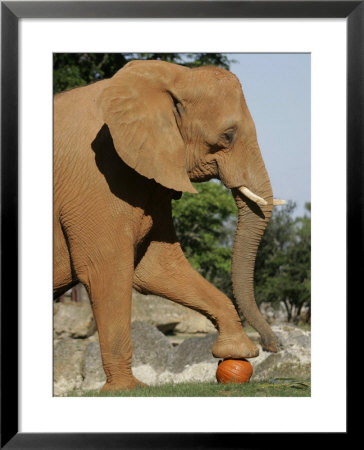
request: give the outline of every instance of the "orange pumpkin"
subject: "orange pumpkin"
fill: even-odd
[[[227,359],[219,363],[216,374],[217,381],[224,384],[233,382],[238,383],[245,383],[249,381],[253,373],[253,368],[251,364],[248,360],[244,359]]]

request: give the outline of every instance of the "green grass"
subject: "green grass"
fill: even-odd
[[[70,394],[70,396],[95,397],[158,397],[309,397],[311,394],[311,381],[303,380],[285,379],[281,378],[273,381],[261,382],[251,382],[243,384],[239,384],[231,383],[226,385],[214,383],[192,383],[170,384],[157,386],[139,387],[130,391],[122,391],[110,393],[103,393],[96,391],[92,391]]]

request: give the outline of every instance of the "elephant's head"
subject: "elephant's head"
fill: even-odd
[[[239,81],[231,72],[215,67],[203,67],[194,69],[159,61],[134,61],[128,64],[111,78],[97,101],[112,137],[116,151],[126,164],[133,168],[140,174],[176,191],[197,193],[190,181],[204,181],[213,178],[220,178],[225,186],[231,189],[238,207],[239,219],[233,251],[232,270],[233,289],[239,308],[246,319],[261,335],[263,348],[276,352],[274,335],[257,308],[254,297],[253,277],[256,253],[263,233],[271,214],[273,199],[271,184],[259,149],[254,123],[247,107]]]

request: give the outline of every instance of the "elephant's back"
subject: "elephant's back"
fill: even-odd
[[[54,148],[55,156],[62,157],[66,157],[69,151],[72,155],[75,151],[75,146],[80,149],[84,141],[90,144],[103,124],[102,118],[96,106],[96,99],[105,86],[108,80],[104,80],[88,86],[74,89],[58,94],[54,98]]]
[[[55,213],[60,210],[64,202],[90,195],[90,184],[95,183],[98,177],[94,154],[91,145],[103,123],[96,106],[95,100],[108,80],[104,80],[88,86],[77,88],[54,96],[54,147],[53,151],[54,173],[54,203]]]

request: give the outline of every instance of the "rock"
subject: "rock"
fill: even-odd
[[[132,309],[131,318],[132,322],[145,322],[162,328],[164,332],[173,331],[175,327],[185,315],[185,308],[166,299],[152,295],[143,295],[133,290],[132,303]]]
[[[156,373],[161,373],[165,368],[168,358],[169,353],[173,350],[173,346],[162,332],[161,332],[154,326],[150,324],[142,322],[134,322],[131,326],[131,333],[133,350],[132,365],[133,368],[143,365],[148,365],[152,367]]]
[[[171,347],[167,353],[168,359],[163,371],[157,370],[155,366],[147,364],[137,367],[133,367],[133,372],[136,377],[145,383],[153,385],[171,383],[198,382],[207,382],[216,381],[216,371],[218,363],[218,359],[214,358],[211,352],[212,346],[216,338],[216,333],[203,337],[193,337],[185,340],[176,348]]]
[[[279,353],[266,355],[266,357],[259,361],[251,361],[254,371],[252,378],[253,381],[259,381],[273,379],[291,378],[296,379],[305,379],[310,378],[311,366],[309,362],[301,361],[298,355],[286,351],[282,351]]]
[[[168,370],[164,372],[159,376],[158,380],[158,384],[175,383],[173,384],[192,382],[216,382],[216,372],[218,364],[218,360],[216,359],[212,362],[203,362],[191,365],[186,365],[183,371],[178,373],[172,372]]]
[[[292,378],[305,379],[310,378],[311,368],[311,350],[310,345],[311,337],[311,333],[290,325],[283,325],[279,326],[273,326],[272,329],[277,338],[279,349],[279,353],[271,353],[263,351],[261,347],[259,356],[250,360],[254,369],[252,380],[267,380],[273,377],[274,379],[281,378]]]
[[[285,348],[291,348],[296,347],[303,348],[310,348],[311,342],[310,336],[310,332],[301,329],[292,325],[286,325],[288,324],[280,326],[273,326],[272,329],[275,334],[277,338],[278,344]]]
[[[175,332],[188,334],[201,333],[216,333],[216,329],[210,320],[201,314],[191,309],[186,308],[186,314],[183,320],[177,324],[175,328]]]
[[[174,350],[170,355],[166,368],[169,372],[178,373],[193,365],[202,363],[206,364],[218,362],[217,358],[214,358],[211,351],[213,343],[214,343],[218,334],[211,334],[204,337],[193,337],[185,340],[177,347]]]
[[[156,372],[153,368],[153,367],[147,364],[144,364],[133,368],[132,370],[135,377],[142,382],[146,383],[148,385],[155,385],[159,384],[158,379],[160,374]]]
[[[86,348],[83,361],[82,370],[83,377],[84,379],[81,386],[81,390],[97,390],[101,388],[106,381],[106,376],[102,365],[102,361],[100,347],[98,340],[97,342],[89,342]]]
[[[95,322],[90,303],[85,301],[86,302],[66,302],[64,303],[60,302],[54,304],[54,320],[53,325],[55,338],[65,337],[80,338],[85,338],[90,336],[95,333],[97,327]]]
[[[182,333],[202,333],[215,332],[216,330],[210,321],[200,313],[164,298],[152,295],[144,295],[133,290],[132,305],[132,321],[146,322],[156,326],[164,333],[174,331]]]
[[[54,347],[54,358],[53,371],[54,393],[55,396],[61,396],[79,388],[81,385],[83,380],[82,369],[82,365],[85,346],[85,342],[80,340],[64,339],[58,342]]]

